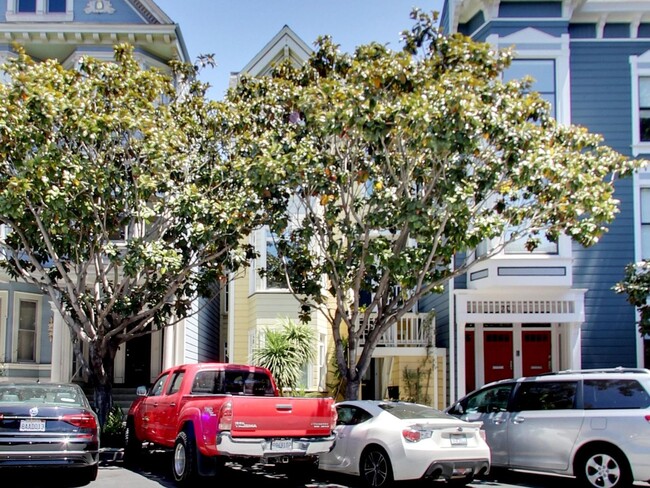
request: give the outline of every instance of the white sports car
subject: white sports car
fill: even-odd
[[[359,476],[366,486],[378,488],[386,487],[396,480],[445,479],[451,484],[464,485],[472,481],[476,475],[486,474],[490,470],[491,455],[482,428],[482,422],[466,422],[428,406],[399,401],[358,400],[336,403],[338,418],[336,429],[337,439],[331,452],[319,456],[319,469]]]

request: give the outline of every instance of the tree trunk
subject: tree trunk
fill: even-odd
[[[359,375],[355,368],[349,368],[346,380],[345,393],[345,400],[356,400],[360,399],[360,394],[361,375]]]
[[[94,389],[94,400],[95,410],[99,419],[100,429],[104,426],[111,410],[113,406],[112,389],[114,365],[114,359],[117,349],[112,347],[102,349],[91,344],[89,357],[90,375],[91,375],[90,382]]]

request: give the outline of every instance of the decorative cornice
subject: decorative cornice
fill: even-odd
[[[144,19],[153,24],[159,24],[159,21],[143,3],[139,0],[129,0],[132,5]]]
[[[110,0],[89,0],[84,10],[86,14],[96,13],[97,14],[114,14],[115,10],[112,5]]]

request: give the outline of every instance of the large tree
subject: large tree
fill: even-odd
[[[501,81],[513,55],[458,34],[446,35],[435,26],[436,16],[414,10],[412,30],[403,32],[404,49],[395,51],[376,43],[360,46],[351,54],[342,53],[329,37],[320,38],[310,59],[299,69],[283,63],[268,78],[246,78],[227,96],[244,116],[237,137],[242,157],[266,170],[254,176],[267,188],[264,194],[282,266],[266,268],[265,273],[281,274],[307,314],[318,308],[329,320],[334,338],[338,369],[347,382],[345,398],[357,398],[361,381],[380,337],[425,295],[440,292],[451,278],[465,273],[474,262],[489,259],[509,243],[523,238],[531,251],[543,240],[556,241],[563,233],[586,247],[596,243],[617,212],[613,178],[630,173],[644,162],[628,160],[602,144],[602,138],[576,126],[557,124],[542,97],[531,91],[531,80]],[[485,241],[491,243],[482,255],[473,251]]]
[[[21,51],[3,67],[9,82],[0,85],[0,221],[10,231],[0,242],[3,258],[0,265],[16,279],[30,283],[46,293],[71,330],[77,356],[95,389],[95,399],[102,423],[110,407],[114,357],[121,344],[160,329],[196,311],[196,297],[213,298],[218,280],[248,261],[247,248],[241,244],[260,218],[257,195],[246,185],[245,174],[228,157],[232,140],[228,127],[237,118],[226,113],[223,105],[205,98],[206,86],[196,80],[196,67],[173,62],[170,73],[140,67],[131,46],[117,45],[112,63],[84,57],[75,69],[65,69],[55,61],[35,62]]]

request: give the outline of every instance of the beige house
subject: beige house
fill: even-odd
[[[269,230],[265,228],[255,232],[250,238],[259,256],[244,273],[233,276],[223,291],[221,331],[221,348],[230,362],[247,363],[252,360],[253,351],[262,343],[265,329],[280,327],[286,319],[298,320],[299,304],[282,283],[275,283],[259,275],[257,270],[266,266],[267,257],[275,254],[275,246]],[[433,347],[433,335],[426,332],[435,330],[435,324],[425,325],[425,315],[409,314],[382,338],[373,355],[372,363],[362,385],[361,394],[363,399],[405,398],[414,396],[416,387],[421,388],[421,398],[427,397],[429,403],[439,408],[446,407],[446,350]],[[285,25],[240,72],[231,74],[230,86],[235,87],[242,74],[253,76],[267,76],[277,63],[289,59],[297,66],[303,63],[313,51],[295,32]],[[305,369],[302,386],[309,393],[335,394],[332,355],[332,336],[329,323],[323,314],[314,312],[310,322],[316,331],[317,343],[316,361]]]

